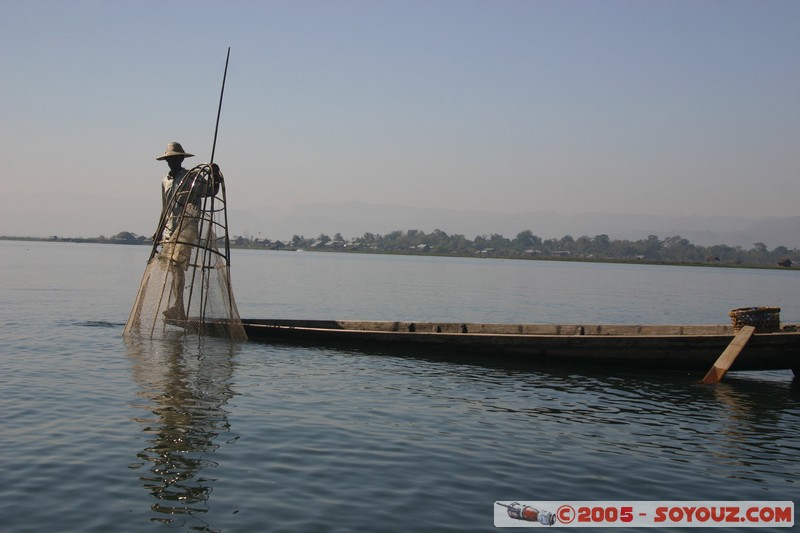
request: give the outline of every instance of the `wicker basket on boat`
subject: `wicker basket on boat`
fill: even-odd
[[[746,307],[735,309],[729,312],[733,325],[734,330],[738,331],[744,326],[752,326],[756,328],[756,332],[762,333],[767,332],[773,332],[780,329],[780,307]]]

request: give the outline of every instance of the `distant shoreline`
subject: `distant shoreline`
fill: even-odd
[[[263,246],[243,245],[238,245],[231,239],[230,249],[252,249],[265,251],[296,252],[332,252],[377,255],[452,257],[560,262],[581,263],[616,264],[631,264],[673,266],[682,266],[749,269],[784,270],[800,270],[800,266],[790,266],[724,263],[704,261],[684,261],[650,260],[645,258],[629,259],[593,257],[555,256],[531,256],[504,254],[486,255],[480,255],[473,253],[445,253],[434,251],[414,251],[358,249],[338,248],[282,248],[276,249]],[[43,242],[47,243],[110,244],[132,246],[153,246],[153,241],[149,238],[141,238],[135,241],[100,237],[91,238],[75,237],[51,237],[45,238],[39,237],[0,236],[0,241]]]

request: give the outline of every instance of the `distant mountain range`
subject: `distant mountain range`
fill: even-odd
[[[571,216],[539,211],[512,214],[494,212],[412,207],[397,205],[349,202],[305,204],[290,208],[231,209],[228,214],[230,235],[286,240],[296,234],[311,238],[323,233],[331,237],[340,232],[345,238],[360,237],[366,232],[384,235],[393,231],[415,229],[428,233],[438,229],[450,234],[462,234],[470,240],[479,235],[501,234],[511,239],[524,230],[529,230],[543,239],[607,234],[612,239],[639,240],[654,234],[661,239],[678,235],[697,245],[725,244],[750,249],[755,242],[763,242],[770,250],[780,246],[800,249],[800,216],[762,219],[730,216],[666,216],[639,214],[585,213]],[[117,199],[71,193],[48,194],[13,198],[13,204],[7,197],[0,211],[0,235],[42,237],[93,237],[114,235],[124,230],[149,237],[155,229],[160,208],[157,199]]]
[[[360,236],[367,232],[385,234],[395,230],[417,229],[428,233],[438,229],[450,234],[462,234],[471,239],[478,235],[489,235],[496,233],[512,238],[525,229],[543,238],[560,238],[566,235],[578,236],[606,234],[613,239],[639,240],[654,234],[661,239],[678,235],[695,244],[706,246],[724,244],[750,249],[755,242],[763,242],[770,250],[781,245],[790,248],[800,248],[800,216],[793,217],[758,219],[729,216],[672,216],[599,213],[585,213],[571,216],[539,211],[512,214],[481,211],[468,211],[348,202],[335,204],[322,203],[301,205],[288,209],[266,208],[229,211],[229,220],[232,233],[245,236],[287,240],[294,234],[312,237],[324,233],[332,237],[337,231],[347,238]]]

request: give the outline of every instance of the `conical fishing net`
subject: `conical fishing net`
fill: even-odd
[[[243,340],[247,338],[235,303],[230,278],[229,258],[230,254],[224,181],[212,171],[211,165],[201,164],[186,172],[180,179],[176,178],[164,207],[152,251],[143,276],[135,302],[123,334],[151,338],[164,337],[166,332],[181,331],[193,334],[225,337],[235,340]]]

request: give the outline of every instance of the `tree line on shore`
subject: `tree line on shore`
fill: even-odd
[[[235,246],[294,250],[298,249],[352,251],[385,253],[424,254],[515,258],[568,259],[604,261],[633,261],[732,265],[743,266],[776,266],[791,267],[800,255],[800,250],[779,246],[771,250],[762,242],[755,242],[750,250],[739,246],[718,245],[708,246],[696,245],[678,235],[661,239],[654,235],[636,241],[612,239],[607,234],[575,237],[569,235],[559,238],[542,239],[530,230],[521,231],[512,239],[499,234],[483,235],[470,239],[460,234],[450,234],[438,229],[429,233],[413,229],[405,231],[396,230],[385,235],[370,233],[346,241],[338,232],[332,237],[322,233],[314,239],[295,234],[290,241],[271,241],[237,236],[232,242]]]
[[[406,231],[395,230],[385,235],[369,233],[347,240],[338,232],[331,237],[323,233],[311,239],[297,234],[285,241],[236,236],[231,239],[232,247],[281,250],[338,251],[350,252],[471,256],[528,259],[551,259],[591,261],[696,264],[713,264],[734,266],[777,267],[790,268],[800,260],[800,250],[779,246],[771,250],[762,242],[757,242],[749,249],[721,244],[710,246],[697,245],[677,235],[661,239],[654,235],[638,240],[611,239],[608,235],[552,238],[544,239],[527,230],[521,231],[513,238],[507,238],[500,234],[482,235],[469,239],[460,234],[450,234],[438,229],[429,233],[419,230],[411,229]],[[128,232],[122,232],[111,237],[83,238],[50,237],[45,239],[6,237],[0,239],[111,243],[116,244],[153,244],[153,239]]]

